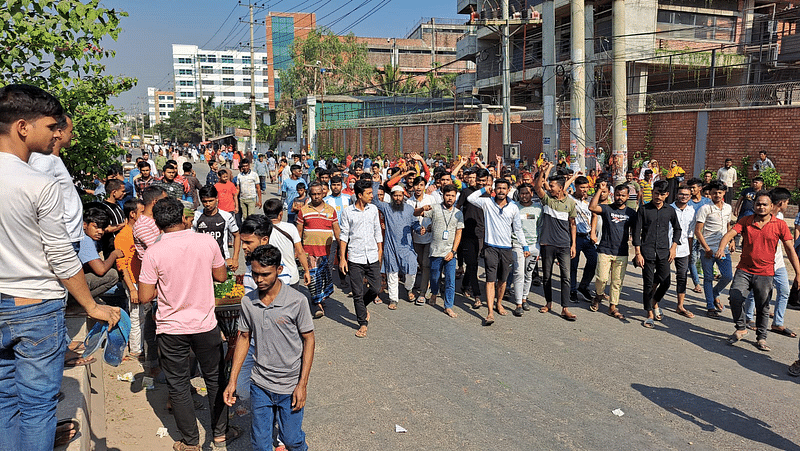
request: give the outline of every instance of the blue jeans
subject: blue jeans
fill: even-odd
[[[255,362],[254,357],[254,345],[251,341],[247,355],[239,374],[237,381],[237,387],[236,391],[238,396],[243,402],[249,400],[251,380],[251,372]]]
[[[432,257],[431,260],[430,287],[431,295],[436,296],[439,290],[439,281],[441,272],[444,272],[445,278],[444,301],[444,309],[452,308],[454,304],[455,286],[455,273],[458,259],[454,258],[447,262],[444,261],[444,257]]]
[[[272,451],[274,426],[277,414],[280,424],[280,436],[281,440],[289,451],[306,451],[308,447],[305,441],[305,434],[302,430],[303,409],[296,412],[292,412],[292,394],[278,394],[270,392],[251,382],[250,391],[252,414],[252,428],[251,435],[252,447],[254,451]]]
[[[783,326],[785,312],[791,288],[791,284],[789,282],[787,269],[785,266],[774,270],[773,285],[776,291],[776,303],[774,311],[774,315],[773,326]],[[748,322],[753,320],[755,307],[755,303],[752,291],[748,296],[745,303],[746,317]]]
[[[699,273],[697,267],[697,263],[700,258],[701,252],[701,247],[698,241],[696,240],[692,243],[689,265],[690,274],[693,282],[695,286],[700,285]]]
[[[708,310],[715,310],[714,301],[732,280],[732,268],[730,254],[726,253],[724,258],[720,259],[715,257],[707,258],[704,254],[701,256],[704,278],[703,288]],[[714,280],[713,267],[715,263],[720,273],[720,279],[714,287]]]
[[[3,297],[0,301],[0,416],[6,424],[4,433],[0,434],[0,450],[49,451],[53,449],[57,419],[56,415],[57,397],[62,381],[66,348],[66,328],[64,319],[66,299],[54,299],[31,305],[16,306],[13,298]]]

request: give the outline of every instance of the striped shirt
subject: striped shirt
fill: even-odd
[[[303,233],[302,238],[304,250],[311,256],[328,256],[331,244],[333,240],[333,224],[338,222],[338,217],[334,208],[325,203],[321,204],[323,210],[320,211],[309,203],[301,208],[296,219],[296,223],[303,226]]]
[[[569,195],[560,200],[552,197],[547,193],[543,198],[541,198],[543,209],[542,223],[540,239],[540,244],[562,247],[570,247],[572,242],[569,219],[577,217],[575,202]]]
[[[136,250],[140,257],[144,256],[147,248],[153,245],[156,241],[160,233],[160,232],[153,218],[141,214],[134,224],[133,229],[134,243]]]

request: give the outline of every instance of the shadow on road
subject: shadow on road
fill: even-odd
[[[783,450],[800,450],[799,446],[771,430],[770,425],[739,410],[679,389],[660,387],[655,387],[639,384],[632,384],[631,387],[638,391],[653,403],[685,420],[693,423],[705,431],[711,432],[720,429],[754,442],[762,443]]]

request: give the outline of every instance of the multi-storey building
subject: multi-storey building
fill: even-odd
[[[255,83],[255,95],[257,104],[265,105],[269,104],[268,57],[266,52],[255,52],[255,61],[251,61],[250,51],[218,50],[204,50],[195,45],[173,44],[173,70],[175,86],[175,102],[197,102],[202,87],[202,95],[206,98],[213,96],[215,104],[235,105],[250,103],[251,83]],[[251,80],[251,66],[255,66],[255,77]]]
[[[270,12],[265,19],[266,31],[266,66],[264,70],[267,77],[264,83],[272,94],[269,99],[269,109],[274,110],[281,95],[281,73],[289,69],[292,65],[292,47],[296,39],[301,39],[307,36],[309,32],[316,27],[316,17],[314,13],[298,13]]]
[[[161,91],[154,87],[147,87],[148,97],[148,108],[149,122],[151,126],[159,123],[163,120],[167,119],[175,107],[174,92],[172,91]]]

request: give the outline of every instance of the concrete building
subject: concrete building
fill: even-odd
[[[207,98],[213,95],[215,105],[223,103],[227,105],[246,104],[250,103],[251,83],[255,83],[256,104],[267,105],[269,100],[268,68],[269,64],[267,52],[255,52],[255,61],[251,62],[250,51],[218,50],[204,50],[195,45],[173,44],[173,70],[175,86],[175,103],[186,102],[195,103],[200,95],[200,83],[202,83],[202,95]],[[251,80],[251,63],[255,68],[255,79]]]
[[[163,91],[153,87],[147,87],[148,99],[148,113],[151,126],[159,123],[163,120],[167,119],[175,107],[175,95],[174,91]]]
[[[777,60],[780,37],[776,30],[775,14],[789,6],[789,2],[766,0],[641,0],[625,2],[625,18],[626,56],[628,71],[628,112],[643,112],[653,100],[657,110],[660,106],[653,94],[667,92],[773,82],[779,65]],[[602,98],[611,96],[611,69],[613,45],[611,0],[585,1],[587,95]],[[539,110],[542,104],[542,40],[540,26],[529,25],[516,30],[511,38],[511,82],[512,104]],[[483,102],[497,105],[501,88],[499,34],[485,26],[469,30],[457,43],[457,58],[477,62],[476,74],[460,75],[458,84],[466,89],[471,84]],[[555,0],[557,81],[560,101],[569,101],[570,47],[570,0]],[[458,14],[477,13],[480,18],[499,18],[500,14],[498,3],[475,0],[457,0]],[[509,0],[510,11],[524,15],[531,9],[541,12],[542,0]]]
[[[301,13],[269,12],[265,20],[266,32],[266,47],[267,51],[265,55],[266,60],[264,70],[266,77],[264,83],[272,94],[269,99],[269,109],[274,110],[281,95],[281,85],[280,80],[281,72],[288,70],[292,64],[292,57],[291,50],[295,39],[303,38],[316,27],[316,15],[312,13]]]

